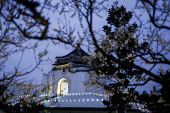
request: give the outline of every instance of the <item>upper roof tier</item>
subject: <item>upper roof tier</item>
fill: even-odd
[[[56,59],[60,59],[70,57],[72,55],[79,57],[87,56],[91,56],[87,53],[82,49],[81,50],[80,43],[77,43],[77,47],[71,52],[68,54],[64,56],[58,57],[56,57]]]
[[[78,67],[87,67],[87,60],[88,62],[87,58],[84,57],[90,57],[90,55],[86,53],[83,49],[80,48],[80,44],[78,43],[76,48],[71,52],[68,54],[64,56],[58,57],[56,57],[56,60],[54,64],[52,64],[53,68],[53,70],[55,70],[54,68],[57,68],[64,67],[68,68],[73,67],[71,68]]]

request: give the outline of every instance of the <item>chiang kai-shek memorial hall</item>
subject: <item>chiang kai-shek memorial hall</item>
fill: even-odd
[[[104,105],[102,101],[104,100],[108,100],[109,98],[110,97],[104,94],[105,90],[103,89],[98,90],[95,86],[90,88],[85,88],[84,85],[85,87],[84,81],[88,81],[89,79],[89,74],[85,71],[79,71],[75,73],[70,72],[69,70],[84,70],[89,69],[89,65],[90,66],[87,62],[86,58],[91,56],[87,53],[81,48],[79,43],[78,43],[76,48],[68,54],[64,56],[54,58],[56,59],[56,60],[54,64],[52,64],[52,70],[45,74],[43,74],[42,82],[40,83],[45,86],[49,86],[49,89],[48,94],[43,95],[46,96],[54,96],[53,101],[54,101],[58,102],[53,105],[51,105],[51,100],[48,100],[44,101],[44,107],[51,108],[49,107],[56,108],[100,108],[104,109],[108,107]],[[138,109],[138,108],[132,105],[132,109]],[[109,81],[104,81],[107,82]]]

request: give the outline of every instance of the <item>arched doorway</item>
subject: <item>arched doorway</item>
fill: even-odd
[[[59,80],[57,90],[57,95],[64,95],[68,93],[68,83],[67,79],[63,78]]]

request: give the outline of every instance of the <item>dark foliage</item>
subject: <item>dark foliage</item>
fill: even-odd
[[[170,109],[170,97],[169,99],[170,91],[170,72],[168,71],[164,72],[166,73],[160,73],[160,75],[162,78],[162,79],[165,83],[162,87],[161,89],[154,91],[153,90],[149,96],[148,92],[147,94],[146,91],[143,91],[143,94],[142,94],[138,96],[138,100],[143,103],[145,103],[145,107],[143,108],[150,110],[148,111],[152,111],[152,113],[169,113]]]
[[[139,48],[136,44],[137,43],[135,39],[129,34],[133,34],[137,28],[137,24],[134,23],[130,25],[128,23],[132,17],[132,12],[129,11],[127,12],[125,7],[123,6],[120,7],[116,6],[111,6],[113,7],[108,10],[109,15],[107,19],[107,21],[109,25],[104,25],[103,30],[108,37],[104,40],[106,41],[113,40],[113,39],[117,42],[117,46],[112,50],[107,52],[107,56],[103,55],[103,57],[98,59],[99,65],[100,63],[99,68],[96,69],[96,73],[104,75],[111,78],[114,82],[110,83],[109,86],[105,86],[106,90],[111,92],[112,96],[111,94],[109,101],[103,101],[103,103],[108,106],[106,107],[116,108],[118,111],[120,113],[124,112],[125,109],[130,108],[129,102],[134,101],[134,96],[137,95],[130,91],[126,92],[126,93],[123,91],[127,90],[128,85],[129,87],[130,80],[134,77],[135,77],[140,80],[140,78],[143,73],[142,71],[133,68],[134,60],[135,59],[126,59],[130,53],[131,54],[134,55],[139,53],[140,52],[144,51],[143,48],[144,48],[148,45],[146,43],[142,43],[143,47]],[[101,44],[102,46],[106,46],[106,42],[102,42]],[[113,59],[116,60],[115,65],[111,65],[113,64]],[[96,54],[99,50],[96,49]],[[122,30],[121,32],[118,30]],[[113,46],[115,45],[110,45]]]

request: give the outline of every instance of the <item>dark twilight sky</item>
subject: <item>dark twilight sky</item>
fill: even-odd
[[[57,56],[61,56],[65,55],[75,49],[68,45],[65,45],[61,43],[57,45],[52,44],[52,42],[48,40],[47,41],[43,41],[39,42],[39,46],[36,51],[38,55],[38,51],[41,51],[45,49],[48,44],[49,44],[48,48],[47,46],[48,54],[45,58],[49,58],[48,57],[53,61],[45,62],[39,66],[39,69],[37,69],[33,72],[32,73],[25,76],[28,79],[35,79],[34,84],[37,81],[38,84],[41,83],[41,78],[42,80],[43,73],[48,73],[52,68],[52,66],[51,66],[55,61],[55,57]],[[34,58],[33,51],[30,50],[25,52],[21,63],[19,67],[22,69],[23,69],[31,65],[35,64],[35,60]],[[107,11],[103,11],[100,15],[104,17],[103,18],[95,17],[94,22],[94,29],[98,30],[97,31],[102,29],[103,26],[107,24],[106,19],[108,15],[107,16]],[[18,63],[21,56],[21,54],[13,54],[15,55],[11,55],[11,56],[7,62],[6,65],[8,71],[11,70],[15,69],[14,68]],[[136,2],[136,0],[117,0],[119,1],[119,5],[124,5],[127,9],[131,11],[134,7]],[[52,13],[48,13],[47,17],[48,16],[49,16],[51,23],[50,29],[52,29],[58,26],[57,17],[56,15]],[[149,88],[150,86],[157,85],[157,84],[149,82],[149,83],[144,86],[138,87],[135,89],[141,92],[144,90],[149,91],[153,88]],[[74,18],[71,18],[70,21],[73,25],[76,24],[76,27],[79,27],[78,19]],[[142,17],[142,18],[144,21],[148,19],[148,18],[147,14],[144,13]],[[114,1],[115,0],[110,0],[108,5],[112,5],[112,4]],[[84,50],[88,53],[87,49],[85,46],[81,46]],[[30,41],[30,43],[35,43],[35,41]],[[60,19],[63,20],[64,18],[60,16]],[[134,17],[131,22],[135,21]]]

